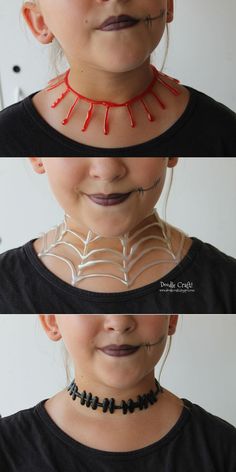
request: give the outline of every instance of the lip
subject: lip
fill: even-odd
[[[128,356],[133,354],[139,350],[140,346],[122,345],[121,346],[117,345],[110,345],[108,346],[103,347],[105,348],[100,348],[101,351],[108,355],[112,357],[121,357]]]
[[[139,21],[139,20],[128,15],[121,15],[117,16],[112,16],[107,19],[97,28],[103,31],[111,31],[118,30],[135,26]]]
[[[107,195],[103,194],[91,194],[93,195],[85,194],[89,199],[95,203],[102,206],[112,206],[120,204],[127,200],[131,194],[132,193],[123,194],[119,194],[115,193],[117,194],[111,194]]]

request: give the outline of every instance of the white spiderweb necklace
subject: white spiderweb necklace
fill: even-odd
[[[65,215],[63,223],[55,227],[52,239],[49,243],[47,233],[42,233],[42,249],[38,254],[39,258],[51,257],[55,258],[64,263],[68,266],[71,272],[71,286],[77,286],[84,279],[100,277],[106,277],[116,279],[129,288],[144,271],[156,265],[167,263],[172,263],[176,265],[180,262],[185,238],[185,234],[181,232],[180,243],[177,252],[174,252],[171,239],[171,230],[169,226],[159,218],[158,213],[154,210],[149,217],[145,218],[143,227],[136,231],[112,238],[107,238],[99,235],[90,230],[85,235],[69,228],[68,223],[70,216]],[[155,250],[162,250],[164,254],[163,258],[153,260],[150,262],[145,261],[145,257]],[[78,246],[64,239],[70,235],[78,240]],[[108,245],[109,240],[117,240],[118,245],[116,250]],[[68,254],[62,255],[55,252],[59,247],[65,249]],[[158,227],[162,231],[160,236],[155,233]],[[78,259],[78,263],[74,263],[73,253]],[[138,262],[143,265],[137,269],[135,267]],[[150,216],[153,216],[153,222],[148,221],[145,225],[146,220],[150,220]],[[105,271],[101,271],[105,264]],[[146,243],[147,247],[141,248]],[[144,233],[148,231],[148,235]],[[96,268],[96,272],[92,271]]]

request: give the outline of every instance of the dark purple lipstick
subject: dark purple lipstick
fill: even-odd
[[[99,349],[104,352],[106,354],[113,357],[119,357],[128,356],[134,354],[138,350],[140,346],[122,345],[109,345]]]
[[[94,194],[90,195],[86,194],[90,200],[99,205],[106,206],[111,206],[120,204],[126,200],[128,199],[131,194],[132,193],[122,194],[114,193],[116,194],[111,194],[107,195],[103,194]]]
[[[135,18],[131,17],[127,15],[120,15],[118,16],[114,16],[110,17],[106,20],[100,25],[99,29],[103,31],[112,31],[133,27],[140,21]]]

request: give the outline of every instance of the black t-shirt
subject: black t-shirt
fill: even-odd
[[[33,93],[22,101],[8,107],[0,113],[0,157],[11,157],[33,156],[42,157],[78,157],[82,156],[87,157],[91,156],[102,157],[157,157],[161,156],[204,157],[236,157],[236,114],[227,107],[195,89],[188,87],[190,94],[190,99],[185,111],[173,126],[156,138],[135,146],[114,148],[100,148],[81,144],[64,136],[48,124],[37,111],[32,102]]]
[[[185,407],[179,419],[172,429],[160,440],[141,449],[127,452],[108,452],[95,449],[77,442],[61,430],[52,420],[44,408],[45,399],[35,407],[15,414],[0,420],[0,472],[129,472],[133,471],[142,472],[236,472],[236,430],[233,426],[221,419],[207,412],[199,406],[184,399]]]
[[[45,267],[35,252],[32,241],[19,248],[8,251],[0,255],[0,314],[56,313],[63,314],[132,314],[185,313],[189,314],[196,313],[210,314],[221,313],[236,313],[236,259],[224,254],[210,244],[204,243],[196,238],[192,238],[193,242],[188,252],[179,264],[161,279],[143,287],[124,292],[106,293],[96,292],[96,279],[94,283],[95,291],[90,291],[71,286],[56,276]]]

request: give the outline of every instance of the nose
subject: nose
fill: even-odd
[[[107,315],[105,318],[104,325],[104,329],[109,332],[112,331],[122,334],[130,333],[134,331],[136,327],[136,321],[133,315]]]
[[[125,177],[127,173],[127,169],[125,164],[123,160],[119,158],[95,158],[91,160],[89,174],[92,179],[111,182],[117,181]]]

